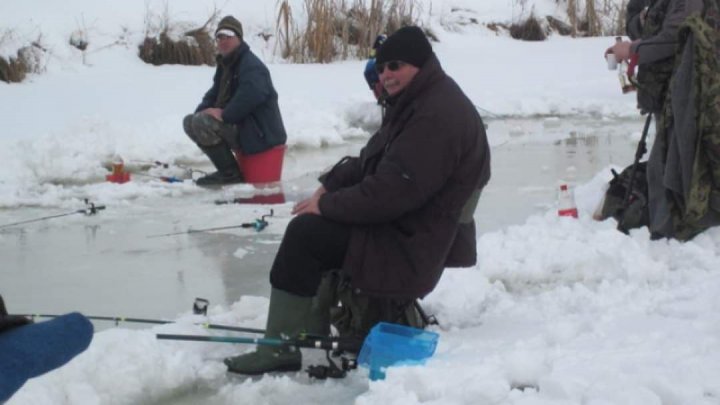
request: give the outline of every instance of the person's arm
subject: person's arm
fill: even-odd
[[[326,173],[322,175],[318,179],[325,189],[331,191],[335,191],[343,187],[347,187],[358,183],[362,178],[362,173],[361,169],[360,158],[354,157],[346,156],[337,163]]]
[[[626,10],[626,33],[631,40],[637,40],[642,36],[642,32],[645,13],[649,4],[648,0],[630,0],[627,5]]]
[[[458,140],[444,135],[442,118],[428,117],[414,119],[397,137],[378,165],[376,172],[372,175],[364,177],[360,182],[352,186],[323,194],[319,201],[319,209],[323,216],[345,223],[358,224],[370,224],[388,222],[422,206],[439,190],[444,186],[463,152]]]
[[[222,121],[229,123],[236,124],[240,123],[256,109],[260,105],[266,102],[272,96],[272,88],[268,71],[263,66],[257,66],[243,71],[239,75],[239,80],[238,85],[232,97],[228,103],[224,108],[222,114]]]
[[[679,27],[688,16],[693,13],[702,11],[703,4],[702,0],[676,0],[671,2],[663,23],[661,30],[654,36],[641,41],[633,42],[630,48],[630,53],[638,53],[638,64],[644,64],[656,62],[674,56],[677,40],[677,32]]]
[[[200,104],[195,108],[195,113],[200,112],[208,108],[212,108],[217,98],[218,90],[218,85],[219,69],[217,69],[214,75],[213,80],[213,84],[209,90],[205,94]]]

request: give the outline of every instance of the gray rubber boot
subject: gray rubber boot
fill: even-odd
[[[305,332],[313,301],[313,297],[302,297],[273,288],[271,292],[265,338],[295,337]],[[224,362],[229,371],[241,374],[256,375],[276,371],[299,371],[302,366],[302,357],[299,349],[280,348],[271,346],[259,346],[256,351],[234,357],[226,358]]]
[[[244,177],[240,171],[238,164],[233,153],[224,143],[211,146],[200,146],[201,150],[206,154],[218,171],[200,178],[195,183],[200,186],[218,186],[228,184],[240,183],[244,181]]]

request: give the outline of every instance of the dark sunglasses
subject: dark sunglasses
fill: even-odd
[[[394,72],[398,70],[402,67],[406,65],[407,64],[401,61],[393,60],[395,61],[391,61],[384,63],[376,64],[375,67],[377,74],[382,74],[387,66],[390,71]]]

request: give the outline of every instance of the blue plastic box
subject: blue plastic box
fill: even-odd
[[[401,325],[381,322],[373,327],[365,340],[358,357],[359,364],[370,369],[370,380],[380,380],[385,378],[385,371],[387,367],[394,365],[402,365],[423,364],[426,359],[432,356],[435,351],[439,335],[433,332]]]

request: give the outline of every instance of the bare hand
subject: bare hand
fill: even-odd
[[[617,62],[626,61],[630,59],[630,50],[631,42],[627,41],[622,41],[616,43],[605,51],[605,55],[610,53],[614,54]]]
[[[292,215],[309,214],[322,215],[319,209],[319,200],[322,195],[326,193],[326,189],[321,185],[310,198],[300,201],[293,206]]]
[[[200,112],[211,116],[217,120],[223,122],[222,115],[223,110],[219,108],[208,108]]]

